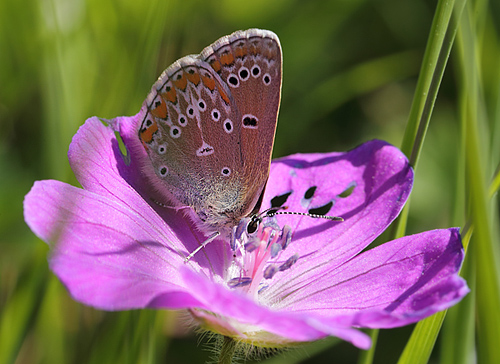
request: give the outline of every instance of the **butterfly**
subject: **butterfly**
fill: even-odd
[[[268,177],[281,96],[282,72],[282,52],[278,37],[270,30],[248,29],[220,38],[197,55],[186,56],[176,61],[162,73],[144,102],[146,112],[136,133],[150,159],[140,167],[157,195],[159,204],[185,210],[199,229],[207,234],[229,236],[234,227],[245,217],[253,215],[259,210]]]

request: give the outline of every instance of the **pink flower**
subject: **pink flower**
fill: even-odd
[[[235,242],[216,239],[185,263],[185,258],[206,239],[183,214],[155,204],[137,165],[147,155],[122,155],[113,129],[118,130],[128,150],[141,150],[133,146],[139,142],[132,128],[142,116],[142,110],[137,116],[113,119],[110,128],[94,117],[86,121],[75,136],[69,150],[70,164],[83,189],[53,180],[37,181],[25,199],[25,219],[34,233],[51,246],[50,267],[77,301],[103,310],[123,310],[143,308],[186,309],[206,328],[256,345],[280,346],[295,342],[312,341],[331,335],[339,337],[365,349],[370,346],[370,339],[356,327],[389,328],[410,324],[455,304],[469,292],[465,281],[457,275],[464,255],[457,228],[430,231],[392,241],[367,251],[362,251],[397,217],[412,188],[413,172],[406,158],[397,148],[376,139],[346,153],[298,154],[273,160],[262,207],[262,211],[274,205],[287,205],[288,211],[317,213],[343,217],[343,222],[293,215],[265,216],[256,233],[240,231]]]

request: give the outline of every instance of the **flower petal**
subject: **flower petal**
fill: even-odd
[[[278,335],[283,341],[294,342],[311,341],[323,338],[329,335],[335,335],[361,348],[366,349],[370,347],[370,338],[363,333],[340,323],[336,323],[332,320],[329,325],[323,325],[321,316],[312,314],[304,315],[291,312],[276,311],[260,305],[246,296],[234,290],[230,290],[185,267],[181,271],[186,285],[192,288],[193,295],[202,305],[198,307],[224,317],[222,320],[234,320],[240,324],[248,325],[249,330],[245,331],[241,327],[237,328],[248,336],[251,342],[258,342],[258,331],[252,337],[253,330],[261,330]],[[268,342],[269,346],[274,343]]]
[[[289,286],[283,285],[281,294],[286,298],[280,303],[283,310],[297,312],[312,312],[327,316],[350,316],[344,323],[362,327],[383,328],[401,326],[418,321],[438,311],[448,308],[463,298],[469,290],[464,280],[457,275],[464,257],[458,229],[452,228],[445,230],[435,230],[401,238],[384,244],[361,254],[348,262],[299,287],[294,285]]]
[[[114,196],[118,199],[128,201],[135,195],[137,199],[143,200],[132,187],[130,182],[136,174],[135,179],[140,179],[140,171],[131,167],[125,155],[121,153],[118,142],[112,129],[104,125],[102,121],[97,117],[93,117],[86,120],[85,124],[83,124],[73,138],[69,148],[68,157],[73,171],[77,179],[84,189],[107,196]]]
[[[25,220],[38,237],[48,242],[52,242],[52,253],[49,259],[50,267],[67,287],[75,299],[89,305],[103,309],[114,310],[146,307],[156,296],[167,293],[171,295],[168,302],[163,302],[163,307],[175,308],[192,306],[196,301],[189,295],[178,270],[178,266],[183,264],[184,248],[175,234],[151,208],[138,210],[125,205],[114,199],[74,187],[58,181],[42,181],[36,183],[25,198],[24,205]]]
[[[413,172],[406,158],[400,150],[382,141],[375,140],[366,143],[351,151],[344,153],[310,154],[298,154],[273,161],[264,201],[270,201],[273,197],[291,193],[284,205],[288,206],[288,211],[297,212],[311,212],[311,208],[323,206],[329,203],[333,204],[327,215],[339,216],[345,219],[341,222],[303,216],[283,215],[277,217],[282,227],[286,223],[291,226],[293,231],[292,242],[280,258],[284,261],[294,254],[298,253],[299,259],[292,270],[276,275],[270,283],[299,276],[305,281],[320,274],[322,270],[330,270],[350,259],[369,245],[379,234],[383,232],[400,212],[411,190],[413,179]],[[305,273],[301,277],[299,271]],[[263,209],[271,206],[264,205]]]

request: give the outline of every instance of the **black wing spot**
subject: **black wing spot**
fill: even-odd
[[[162,177],[165,177],[168,173],[168,168],[164,166],[162,166],[161,168],[160,166],[159,172]]]
[[[271,82],[271,78],[269,74],[265,74],[263,77],[263,81],[266,86],[270,84]]]
[[[247,127],[255,127],[257,126],[257,122],[256,118],[248,116],[247,116],[243,118],[243,125]]]
[[[218,121],[220,119],[220,115],[218,110],[214,109],[212,112],[212,118],[214,121]]]
[[[253,76],[256,77],[258,77],[260,73],[260,67],[258,65],[254,65],[251,71]]]
[[[228,78],[228,83],[229,83],[235,87],[238,86],[239,82],[238,83],[238,78],[236,76],[232,75],[229,77]]]
[[[240,79],[245,80],[249,77],[249,73],[248,69],[244,68],[243,68],[241,69],[240,69],[239,73]]]
[[[232,122],[228,119],[224,122],[224,128],[227,133],[228,133],[232,132],[233,128],[233,126]]]

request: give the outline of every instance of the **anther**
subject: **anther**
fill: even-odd
[[[283,271],[288,269],[297,262],[297,261],[299,257],[297,253],[296,253],[285,261],[286,262],[279,266],[279,271]]]

